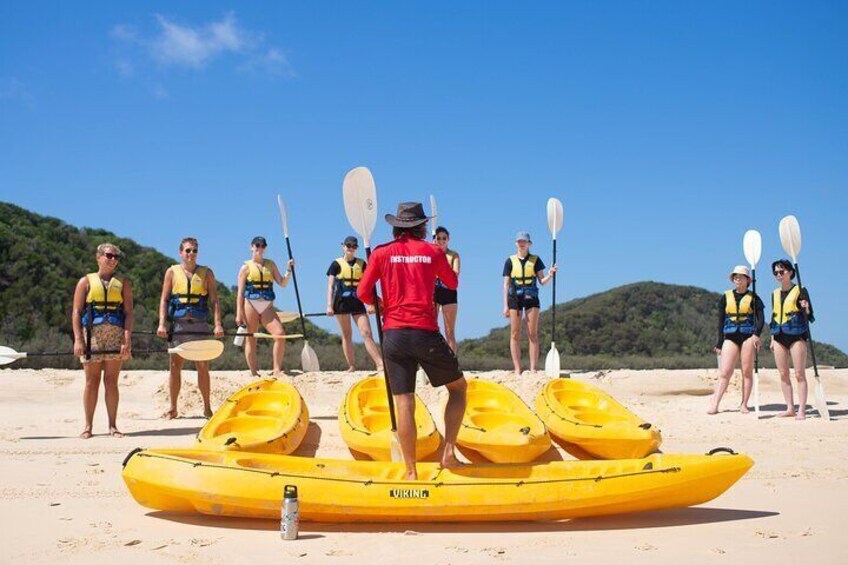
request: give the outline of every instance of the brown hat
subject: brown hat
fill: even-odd
[[[411,228],[426,223],[431,217],[426,216],[424,209],[422,204],[417,202],[405,202],[398,204],[397,215],[387,214],[385,216],[386,221],[394,227],[405,228]]]

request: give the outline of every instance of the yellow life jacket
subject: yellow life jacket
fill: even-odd
[[[770,333],[775,335],[781,333],[788,335],[801,335],[807,332],[809,328],[805,317],[798,307],[797,303],[800,296],[800,285],[794,285],[787,295],[785,299],[781,302],[781,289],[777,288],[773,293],[772,300],[772,319],[770,325]]]
[[[257,299],[270,300],[275,300],[275,295],[273,288],[274,279],[273,274],[275,265],[273,261],[265,259],[261,268],[252,260],[245,261],[244,264],[248,266],[248,272],[244,292],[244,296],[248,299],[253,300]]]
[[[449,249],[444,252],[451,268],[454,269],[454,267],[458,258],[458,253]],[[445,288],[441,280],[437,278],[436,281],[436,286],[438,287]]]
[[[340,272],[336,277],[336,299],[346,300],[356,298],[356,290],[364,273],[365,263],[363,259],[356,258],[351,266],[343,256],[335,260],[340,268]]]
[[[188,316],[195,318],[206,318],[208,314],[206,279],[208,268],[197,266],[194,272],[190,275],[184,271],[181,265],[173,265],[169,269],[172,273],[172,286],[170,298],[170,309],[172,318],[182,318]]]
[[[510,257],[512,263],[510,293],[522,298],[534,298],[538,297],[538,293],[537,278],[535,268],[538,257],[529,253],[523,265],[520,256],[515,254]]]
[[[107,287],[97,273],[88,273],[86,277],[89,285],[89,289],[85,301],[87,307],[82,317],[83,325],[99,325],[105,323],[113,325],[123,326],[125,318],[123,307],[123,282],[116,276],[111,277]]]
[[[733,290],[727,290],[725,293],[726,306],[725,307],[725,320],[723,330],[724,334],[738,333],[751,335],[755,332],[755,326],[752,314],[754,313],[753,302],[754,298],[752,293],[748,292],[741,298],[737,305],[735,294]]]

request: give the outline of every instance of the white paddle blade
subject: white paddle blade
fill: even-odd
[[[757,264],[760,260],[762,248],[762,243],[761,234],[756,230],[748,230],[743,237],[743,248],[744,254],[752,270],[755,269]]]
[[[821,381],[820,377],[816,377],[815,390],[816,408],[822,418],[826,420],[830,420],[829,408],[828,408],[823,385]]]
[[[800,226],[797,219],[794,215],[788,215],[781,220],[779,226],[779,231],[781,244],[785,252],[792,258],[793,262],[797,262],[797,257],[801,249],[801,235]]]
[[[436,200],[434,195],[429,195],[430,206],[431,226],[431,232],[434,237],[435,235],[435,231],[437,226],[437,222],[438,214]]]
[[[555,343],[552,342],[551,347],[545,359],[545,376],[551,378],[558,378],[560,375],[560,356],[558,351],[556,348]]]
[[[285,237],[288,238],[289,236],[288,226],[287,219],[287,213],[285,205],[282,197],[278,193],[277,199],[278,207],[280,214],[283,232]]]
[[[18,352],[11,348],[4,346],[0,346],[0,366],[10,364],[18,360],[26,358],[28,354]]]
[[[254,337],[262,339],[289,340],[304,338],[303,334],[294,334],[276,335],[265,333],[254,333],[253,336]]]
[[[556,239],[556,235],[562,228],[564,216],[563,207],[562,203],[556,198],[551,197],[547,203],[547,214],[548,226],[553,238]]]
[[[186,342],[175,347],[168,349],[168,353],[176,354],[184,359],[192,361],[207,361],[215,359],[223,353],[224,345],[222,342],[212,339],[207,340],[198,340]]]
[[[299,313],[295,312],[285,312],[277,311],[277,317],[281,323],[285,324],[286,323],[299,319],[300,317]]]
[[[304,372],[319,372],[320,368],[317,355],[308,343],[308,341],[305,341],[301,356],[302,367]]]
[[[343,194],[345,210],[348,220],[353,229],[364,239],[364,246],[369,247],[371,235],[376,225],[377,217],[377,199],[375,182],[369,169],[365,167],[357,167],[348,172],[345,176],[343,183]]]

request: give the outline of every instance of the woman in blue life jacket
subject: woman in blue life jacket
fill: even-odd
[[[795,277],[795,269],[790,261],[783,259],[773,262],[772,269],[775,277],[780,286],[772,293],[772,317],[770,325],[771,340],[770,345],[781,380],[781,386],[787,409],[778,415],[782,417],[794,417],[800,420],[805,419],[808,386],[805,375],[807,352],[807,343],[809,339],[809,324],[815,319],[807,290],[792,282]],[[789,371],[790,359],[793,365],[798,389],[798,410],[796,414],[793,399],[793,391]]]
[[[275,296],[273,286],[276,281],[282,288],[287,285],[291,275],[291,269],[294,264],[293,260],[289,260],[285,274],[281,275],[277,266],[272,260],[264,258],[267,242],[263,236],[256,236],[251,243],[252,257],[241,266],[237,277],[238,287],[236,306],[236,323],[240,326],[245,326],[248,333],[256,333],[261,323],[271,335],[285,335],[285,331],[281,322],[278,318],[273,303]],[[253,376],[259,376],[256,337],[245,337],[244,352],[249,370]],[[281,376],[285,347],[285,339],[274,339],[272,353],[272,376]]]
[[[764,305],[761,299],[752,292],[748,290],[751,282],[750,272],[746,266],[735,266],[729,277],[735,288],[724,293],[718,301],[718,337],[715,347],[716,354],[720,354],[720,372],[708,413],[713,415],[718,413],[720,401],[727,389],[735,368],[741,357],[742,375],[742,399],[740,411],[745,414],[749,413],[748,402],[753,386],[753,369],[755,354],[761,347],[759,336],[764,328]]]
[[[83,400],[85,416],[85,426],[80,438],[87,439],[92,437],[93,419],[98,397],[101,378],[104,383],[109,432],[112,437],[123,437],[116,424],[119,397],[118,378],[122,361],[131,359],[131,341],[134,319],[132,287],[128,279],[117,276],[115,272],[122,255],[120,250],[115,244],[105,243],[98,246],[96,253],[98,270],[85,276],[78,281],[74,292],[72,322],[74,337],[74,355],[79,356],[83,364],[86,379]],[[109,351],[112,353],[95,353],[98,351]]]
[[[366,267],[366,261],[355,257],[359,241],[353,236],[347,236],[342,244],[342,255],[331,263],[326,273],[328,278],[327,293],[327,316],[336,318],[342,334],[342,349],[350,371],[355,371],[355,352],[352,339],[352,321],[356,324],[368,353],[375,364],[377,371],[383,371],[383,366],[380,351],[373,339],[368,313],[373,313],[373,307],[366,308],[357,296],[356,291]]]
[[[526,320],[529,344],[530,371],[535,372],[539,355],[538,328],[540,305],[538,294],[538,284],[545,285],[550,281],[558,268],[554,264],[544,276],[545,265],[539,257],[530,253],[531,239],[527,231],[518,231],[515,242],[517,253],[507,258],[503,268],[503,313],[510,321],[510,349],[516,375],[520,375],[521,346],[520,342],[521,332],[522,311]]]
[[[446,288],[437,278],[434,299],[437,310],[441,310],[443,321],[446,341],[453,351],[457,352],[456,332],[455,332],[458,310],[458,291]],[[446,227],[440,226],[435,230],[434,240],[436,244],[445,254],[451,267],[458,276],[460,273],[460,257],[457,252],[449,248],[450,235]]]

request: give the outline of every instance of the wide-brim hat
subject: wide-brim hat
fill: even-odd
[[[732,271],[729,275],[729,278],[732,282],[734,275],[742,275],[746,276],[750,281],[751,277],[749,268],[743,265],[736,265]]]
[[[386,214],[385,219],[391,226],[402,228],[409,228],[418,226],[427,222],[431,217],[426,216],[422,203],[416,202],[404,202],[397,205],[397,215]]]

